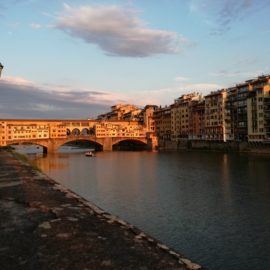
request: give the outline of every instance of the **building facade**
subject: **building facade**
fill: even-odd
[[[229,141],[246,142],[270,142],[270,75],[262,75],[257,78],[243,82],[227,89],[217,90],[203,97],[197,93],[193,93],[182,96],[175,100],[173,104],[167,107],[159,108],[154,114],[155,127],[156,135],[161,139],[170,139],[173,141],[178,141],[182,139],[195,140],[209,140],[225,142]],[[168,119],[171,118],[171,130],[169,131]]]
[[[147,133],[146,129],[138,122],[134,121],[130,122],[124,121],[118,121],[110,122],[106,121],[102,121],[95,124],[95,134],[96,138],[115,137],[126,137],[130,138],[141,137],[146,137],[146,133]]]
[[[99,115],[97,119],[100,120],[108,120],[115,121],[119,120],[134,121],[138,121],[139,119],[138,117],[142,110],[138,107],[134,105],[126,104],[117,104],[113,106],[111,106],[111,111],[107,113]]]
[[[67,135],[66,127],[62,122],[54,121],[45,122],[41,121],[23,120],[25,121],[17,120],[13,120],[11,124],[10,121],[0,121],[0,146],[6,146],[8,141],[15,141],[17,140],[24,141],[40,139],[59,138],[65,138]]]
[[[200,94],[196,93],[192,93],[190,94],[182,95],[182,96],[175,100],[174,104],[171,107],[171,128],[172,126],[171,136],[172,140],[176,141],[180,139],[186,139],[189,137],[190,127],[190,120],[191,114],[190,116],[191,111],[190,110],[191,104],[193,104],[202,100],[202,96]]]
[[[145,126],[146,130],[150,133],[155,133],[155,127],[154,114],[155,112],[158,108],[158,106],[154,105],[146,105],[143,110],[142,110],[140,119],[141,123]]]
[[[247,127],[248,141],[252,142],[257,141],[270,141],[270,76],[261,76],[256,80],[250,82],[250,90],[249,94],[247,98]]]
[[[161,108],[159,108],[154,111],[154,117],[153,117],[155,125],[155,132],[157,137],[162,140],[171,140],[171,134],[172,130],[171,123],[171,106],[167,107]]]
[[[227,141],[227,136],[225,126],[225,107],[227,95],[227,91],[224,89],[210,93],[209,95],[205,96],[205,139],[207,140],[222,141]]]
[[[201,140],[205,139],[205,100],[203,99],[201,100],[192,102],[190,105],[189,110],[189,129],[188,138],[191,140]]]

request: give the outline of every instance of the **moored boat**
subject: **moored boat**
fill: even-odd
[[[85,153],[85,156],[90,157],[95,157],[95,154],[91,151],[89,151]]]

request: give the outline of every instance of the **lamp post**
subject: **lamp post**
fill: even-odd
[[[4,67],[1,63],[0,61],[0,77],[1,79],[1,74]]]

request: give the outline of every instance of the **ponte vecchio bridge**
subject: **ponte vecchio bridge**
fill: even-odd
[[[136,121],[115,121],[93,120],[51,120],[29,119],[0,119],[0,147],[16,144],[30,143],[42,146],[45,152],[56,152],[60,146],[70,142],[81,141],[89,141],[95,144],[104,151],[112,151],[113,146],[123,141],[132,141],[144,144],[147,149],[154,149],[157,145],[156,137],[143,125]]]

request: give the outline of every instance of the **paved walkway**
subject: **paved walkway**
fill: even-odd
[[[143,233],[131,225],[103,211],[62,187],[37,170],[33,169],[27,162],[20,159],[15,159],[12,153],[0,150],[0,269],[7,270],[33,270],[57,270],[63,269],[78,270],[122,269],[133,270],[172,270],[203,269],[198,265],[192,263]]]

